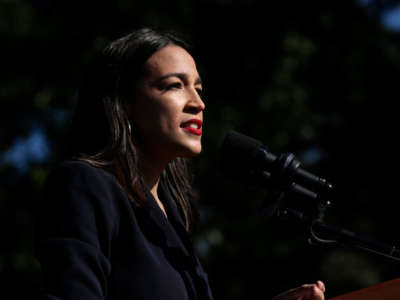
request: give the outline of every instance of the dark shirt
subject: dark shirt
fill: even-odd
[[[132,299],[195,300],[212,299],[207,277],[194,252],[191,241],[185,229],[182,218],[175,203],[167,191],[166,187],[160,182],[158,192],[167,212],[168,220],[164,215],[149,191],[146,191],[150,208],[138,208],[128,199],[116,179],[106,171],[92,166],[84,162],[72,161],[63,163],[52,171],[46,182],[44,198],[38,218],[35,253],[41,265],[43,276],[45,299],[83,299],[87,300],[102,299]]]

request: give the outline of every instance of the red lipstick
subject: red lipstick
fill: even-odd
[[[202,121],[199,119],[190,119],[192,120],[185,121],[185,122],[181,124],[181,128],[185,129],[184,130],[194,134],[198,136],[201,136],[202,134]],[[195,126],[192,125],[194,124]]]

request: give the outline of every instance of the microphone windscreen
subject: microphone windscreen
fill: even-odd
[[[229,131],[225,137],[221,148],[222,162],[222,166],[225,171],[229,171],[233,168],[236,170],[245,168],[246,170],[253,165],[256,161],[256,156],[259,149],[262,145],[260,141],[242,134],[235,131]]]

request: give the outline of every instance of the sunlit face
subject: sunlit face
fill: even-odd
[[[138,89],[132,109],[132,117],[136,132],[136,143],[139,150],[153,159],[172,160],[178,157],[188,157],[201,153],[201,141],[204,104],[200,96],[202,85],[194,60],[188,52],[179,46],[170,45],[154,53],[146,62],[146,74],[140,83]]]

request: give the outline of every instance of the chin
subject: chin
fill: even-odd
[[[201,148],[199,149],[187,149],[187,151],[185,151],[185,153],[181,156],[184,157],[188,157],[188,158],[197,156],[198,155],[201,153]]]
[[[187,157],[190,157],[188,158],[193,157],[194,157],[200,154],[201,153],[201,149],[200,151],[192,152],[187,155]]]
[[[196,156],[200,154],[202,150],[202,148],[201,144],[196,144],[198,145],[188,145],[181,150],[183,150],[181,155],[179,156],[184,157],[188,157],[188,158]]]

